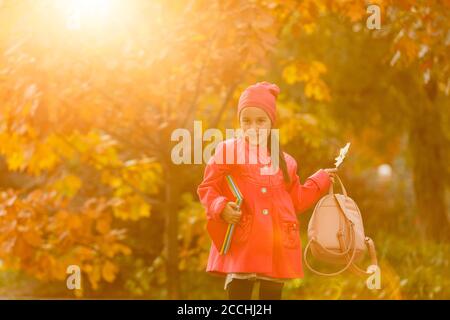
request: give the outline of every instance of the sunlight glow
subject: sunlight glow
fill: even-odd
[[[111,18],[114,5],[113,4],[114,0],[65,0],[63,11],[64,9],[66,16],[66,26],[68,29],[75,30],[81,29],[87,26],[97,25],[106,23],[104,22]]]
[[[390,165],[388,164],[382,164],[377,168],[377,172],[380,177],[385,178],[390,178],[392,174],[392,169]]]

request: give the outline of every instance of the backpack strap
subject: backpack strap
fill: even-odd
[[[371,265],[369,267],[373,265],[378,266],[378,264],[375,247],[374,243],[372,239],[366,236],[365,240],[368,250],[369,256],[371,261]],[[372,274],[374,272],[365,271],[355,264],[354,262],[350,268],[351,271],[362,276],[367,276]]]
[[[367,247],[370,259],[371,259],[371,265],[375,265],[378,266],[375,247],[374,243],[372,239],[368,237],[365,237],[365,243]],[[346,220],[351,222],[348,215],[347,216],[346,211],[345,200],[346,196],[343,197],[338,195],[334,195],[340,207],[346,218]],[[372,274],[372,272],[368,272],[363,270],[354,263],[353,263],[351,267],[349,269],[355,273],[361,275],[366,276]],[[339,238],[339,243],[340,241],[341,248],[345,248],[345,243],[342,238]]]
[[[347,192],[340,178],[337,173],[334,173],[334,175],[337,179],[341,188],[342,191],[345,197],[347,197]],[[329,189],[329,195],[334,195],[333,184],[334,183],[331,183]]]

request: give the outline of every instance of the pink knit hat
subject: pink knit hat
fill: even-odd
[[[240,113],[243,108],[252,106],[253,107],[258,107],[264,110],[268,115],[272,122],[272,126],[276,120],[276,98],[280,92],[280,88],[275,84],[264,81],[250,86],[241,94],[238,105],[238,118],[240,117]]]

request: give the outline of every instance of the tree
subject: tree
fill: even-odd
[[[366,25],[368,3],[364,1],[302,1],[291,22],[284,43],[289,48],[294,42],[293,51],[280,50],[276,58],[281,66],[284,80],[291,86],[302,86],[304,94],[294,98],[313,105],[332,101],[329,115],[360,133],[369,130],[376,130],[379,141],[390,140],[389,144],[399,142],[399,137],[405,132],[408,137],[409,158],[414,178],[414,186],[417,209],[417,225],[428,238],[447,239],[450,232],[450,225],[446,207],[445,191],[448,186],[448,154],[446,146],[449,140],[444,131],[443,120],[450,91],[449,56],[448,51],[449,1],[379,1],[370,3],[380,6],[382,26],[380,30],[369,30]],[[347,55],[353,54],[352,63],[362,62],[358,65],[351,65]],[[367,61],[357,60],[359,55],[367,55]]]
[[[191,175],[191,171],[174,165],[171,159],[171,132],[177,128],[189,127],[196,114],[202,114],[212,119],[214,125],[218,125],[240,81],[253,76],[249,69],[266,56],[267,51],[273,49],[275,22],[270,9],[257,2],[251,3],[237,1],[172,1],[150,2],[137,0],[116,9],[116,14],[122,10],[119,21],[104,28],[91,22],[79,7],[78,20],[67,28],[67,20],[61,17],[61,9],[57,2],[51,1],[39,4],[28,1],[4,3],[1,10],[3,29],[0,46],[5,49],[0,65],[4,79],[0,91],[2,102],[1,151],[10,172],[20,172],[30,185],[23,193],[23,197],[36,190],[55,191],[76,208],[100,193],[109,205],[115,221],[120,225],[120,220],[138,220],[148,218],[153,210],[165,216],[164,235],[164,250],[161,254],[166,265],[169,298],[179,298],[179,229],[178,214],[182,200],[177,196],[192,185],[190,179],[183,185],[184,177]],[[220,106],[219,110],[210,107],[211,103]]]

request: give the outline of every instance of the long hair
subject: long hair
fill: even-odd
[[[274,135],[274,138],[272,142],[272,134],[269,134],[268,139],[268,150],[272,150],[272,143],[278,143],[278,147],[279,153],[278,151],[279,160],[278,162],[280,167],[282,171],[285,182],[289,184],[291,181],[288,171],[282,147],[277,135]]]

